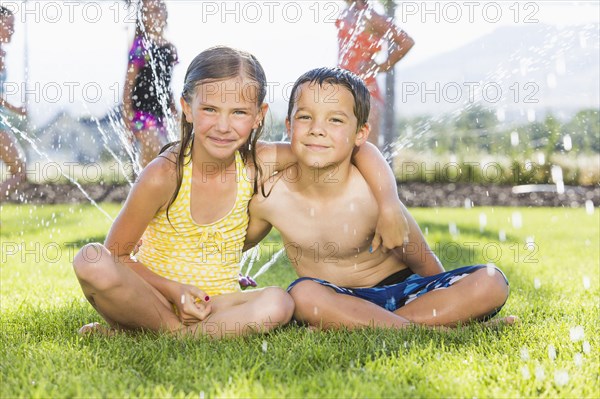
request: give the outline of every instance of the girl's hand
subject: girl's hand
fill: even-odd
[[[374,236],[371,247],[371,252],[375,252],[380,246],[384,254],[389,250],[402,246],[408,242],[409,232],[409,227],[408,222],[403,212],[399,202],[398,201],[398,206],[393,208],[385,208],[380,211]]]
[[[205,292],[192,285],[175,283],[171,290],[170,301],[176,306],[176,314],[184,325],[189,325],[197,323],[207,318],[210,314],[212,310],[212,306],[209,302],[210,298]]]

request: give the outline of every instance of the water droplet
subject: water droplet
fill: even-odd
[[[535,369],[535,376],[537,381],[543,381],[545,378],[545,373],[543,368],[539,365],[537,365]]]
[[[562,169],[560,166],[556,165],[552,165],[550,172],[552,176],[552,180],[556,185],[556,192],[562,195],[565,191],[565,183],[563,182],[563,178]]]
[[[525,248],[530,251],[535,250],[536,244],[535,246],[535,241],[533,236],[530,236],[526,237],[526,243]]]
[[[425,230],[425,235],[428,235],[428,227],[426,227]]]
[[[586,200],[585,205],[586,211],[588,215],[593,215],[595,211],[595,208],[592,200]]]
[[[577,342],[583,340],[585,335],[584,330],[582,326],[575,326],[577,327],[570,328],[570,333],[569,333],[571,341],[573,342]]]
[[[262,349],[263,353],[266,353],[267,351],[268,345],[267,341],[263,340],[262,345]]]
[[[562,386],[566,385],[569,381],[569,376],[567,371],[561,370],[556,370],[554,376],[554,381],[557,386]]]
[[[541,288],[541,282],[539,278],[535,278],[534,281],[534,287],[536,290],[540,288]]]
[[[458,235],[459,232],[457,227],[456,223],[452,222],[450,223],[449,224],[449,233],[454,236]]]
[[[480,232],[483,232],[487,224],[487,218],[486,214],[482,213],[479,216],[479,220]]]
[[[437,310],[434,308],[432,312],[434,318],[435,317],[437,316]]]
[[[551,170],[551,175],[553,182],[557,183],[563,181],[563,173],[562,168],[558,165],[552,165]]]
[[[591,286],[591,281],[589,277],[588,276],[584,276],[582,280],[583,280],[583,286],[585,290],[588,290]]]
[[[318,309],[315,305],[315,307],[313,307],[313,314],[316,315],[318,314]]]
[[[543,153],[538,153],[537,159],[538,157],[538,162],[540,165],[544,165],[545,163],[545,154]]]
[[[527,116],[528,122],[534,122],[536,119],[536,111],[533,109],[529,109],[527,112]]]
[[[528,380],[529,380],[531,376],[530,373],[529,369],[527,365],[523,365],[521,369],[521,371],[523,379]]]
[[[506,241],[506,234],[504,230],[499,230],[499,241],[504,242]]]
[[[520,212],[514,212],[512,215],[512,224],[515,229],[520,229],[522,226],[522,216]]]
[[[501,108],[498,108],[496,112],[496,116],[498,121],[501,122],[503,122],[506,118],[505,110]]]
[[[471,209],[472,207],[472,202],[470,198],[466,198],[464,201],[464,208],[467,209]]]
[[[521,359],[524,361],[528,361],[530,357],[529,354],[528,348],[526,347],[522,347],[520,353]]]
[[[512,131],[510,137],[511,146],[515,147],[519,145],[519,135],[517,131]]]
[[[582,352],[587,355],[588,354],[591,352],[591,346],[589,342],[590,341],[584,341],[582,345]]]
[[[572,148],[572,140],[570,135],[568,134],[566,134],[563,138],[563,147],[565,150],[566,151],[570,151]]]
[[[550,344],[549,346],[548,344],[548,348],[547,350],[549,359],[553,361],[556,359],[556,350],[554,346],[555,345]]]
[[[580,367],[582,366],[583,362],[583,355],[580,353],[576,353],[574,356],[574,360],[575,366]]]
[[[185,304],[185,296],[183,293],[181,296],[181,304]]]

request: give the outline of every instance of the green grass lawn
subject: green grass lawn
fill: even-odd
[[[504,270],[511,283],[511,295],[500,315],[517,314],[523,322],[518,326],[489,329],[474,323],[447,333],[416,328],[400,331],[370,330],[315,333],[290,325],[267,335],[212,342],[204,338],[179,340],[153,334],[122,335],[112,338],[77,336],[76,331],[82,324],[101,319],[84,299],[70,265],[74,253],[86,242],[103,240],[111,222],[95,208],[81,205],[35,206],[2,205],[1,209],[0,332],[1,397],[444,397],[600,397],[599,366],[599,272],[600,211],[589,216],[584,209],[542,208],[411,209],[430,243],[448,269],[472,263],[494,263]],[[259,279],[259,284],[285,286],[295,277],[287,260],[281,259]],[[118,211],[119,205],[101,205],[113,217]],[[268,240],[278,241],[276,232]]]

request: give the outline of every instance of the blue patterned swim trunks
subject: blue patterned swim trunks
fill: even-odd
[[[324,286],[331,288],[339,293],[354,296],[371,302],[392,312],[404,306],[420,296],[435,290],[448,288],[453,284],[468,275],[482,268],[489,268],[489,273],[498,272],[503,276],[508,285],[508,281],[504,273],[495,267],[483,265],[475,265],[473,266],[467,266],[444,272],[433,276],[423,277],[416,274],[410,274],[402,281],[389,285],[381,283],[374,287],[366,288],[349,288],[341,287],[324,280],[308,277],[302,277],[292,282],[287,290],[289,292],[295,285],[304,280],[312,280]],[[500,306],[492,313],[485,316],[485,319],[489,319],[499,312],[502,307]]]

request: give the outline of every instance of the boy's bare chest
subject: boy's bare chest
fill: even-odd
[[[370,197],[356,197],[330,204],[301,200],[294,201],[286,212],[278,211],[272,224],[278,228],[287,244],[295,247],[302,248],[304,253],[321,254],[314,259],[315,263],[320,263],[325,258],[334,256],[338,259],[353,258],[359,253],[367,251],[372,239],[378,215],[377,207]]]

